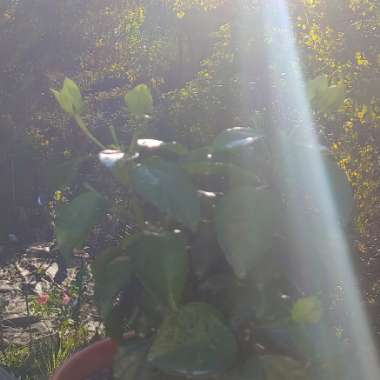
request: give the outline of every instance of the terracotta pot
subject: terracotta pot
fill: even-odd
[[[63,364],[53,375],[50,380],[83,380],[100,370],[111,367],[112,365],[113,359],[117,349],[117,343],[111,339],[103,339],[74,354],[66,361]]]

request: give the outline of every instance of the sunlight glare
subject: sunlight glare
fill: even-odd
[[[332,210],[328,213],[319,213],[317,224],[323,238],[319,240],[320,251],[325,253],[322,259],[326,264],[327,276],[331,281],[331,292],[335,290],[336,283],[341,283],[344,290],[344,303],[349,321],[347,335],[351,337],[353,346],[358,348],[358,371],[361,375],[361,379],[374,380],[379,378],[379,366],[375,346],[370,334],[367,316],[362,306],[360,293],[350,257],[349,247],[344,231],[339,222],[338,216],[323,161],[322,154],[319,150],[315,149],[305,156],[299,164],[305,166],[305,159],[310,171],[307,178],[299,178],[300,181],[305,180],[307,186],[311,189],[318,189],[318,197],[317,201],[319,210]],[[289,123],[291,108],[299,112],[298,121],[303,142],[311,146],[317,146],[318,140],[313,124],[312,115],[305,91],[305,84],[303,79],[294,35],[289,15],[288,6],[285,0],[267,0],[263,8],[263,25],[269,39],[267,57],[271,67],[271,79],[275,92],[279,99],[276,111],[280,124],[275,132],[278,142],[277,148],[280,152],[282,171],[292,176],[300,176],[301,171],[292,161],[292,165],[285,159],[292,148],[285,142],[284,133]],[[308,233],[308,227],[294,200],[290,208],[291,212],[288,216],[293,244],[292,248],[299,251],[303,256],[308,254],[308,241],[301,238]],[[334,235],[334,250],[325,242]],[[320,281],[318,271],[314,270],[315,283]],[[283,86],[283,77],[290,86]]]

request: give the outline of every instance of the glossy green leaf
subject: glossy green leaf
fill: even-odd
[[[98,193],[94,191],[90,191],[81,194],[68,204],[62,205],[58,211],[55,226],[55,235],[57,239],[58,247],[66,258],[69,259],[74,248],[80,248],[87,238],[92,229],[100,220],[104,216],[106,207],[105,199]]]
[[[238,366],[232,370],[225,373],[221,378],[221,380],[267,380],[265,376],[264,370],[260,362],[259,358],[255,356],[251,356],[246,360]]]
[[[124,99],[128,109],[130,113],[137,117],[141,117],[152,112],[153,108],[153,99],[149,88],[144,84],[140,84],[126,94]]]
[[[181,167],[189,174],[194,176],[203,175],[203,176],[214,175],[224,176],[229,178],[231,183],[237,184],[238,183],[244,183],[252,185],[257,185],[259,182],[257,177],[251,171],[243,169],[233,164],[225,162],[215,162],[210,160],[208,161],[190,162],[182,164]],[[234,182],[237,178],[239,182]]]
[[[259,357],[260,364],[264,371],[266,380],[310,380],[310,375],[305,365],[290,358],[285,356],[275,355],[265,355]]]
[[[148,355],[148,362],[152,367],[157,368],[168,373],[182,375],[190,377],[205,376],[221,372],[226,369],[232,366],[237,356],[237,345],[235,337],[228,327],[221,319],[218,312],[207,304],[199,303],[193,303],[185,306],[180,309],[166,318],[160,328],[157,336],[153,343]]]
[[[159,210],[194,230],[196,229],[200,218],[200,205],[196,190],[187,175],[181,171],[177,165],[158,158],[152,158],[132,168],[130,172],[130,178],[133,188],[142,198],[156,206]]]
[[[255,129],[250,128],[236,127],[224,131],[216,137],[211,146],[211,151],[215,152],[238,149],[244,147],[251,146],[262,138]]]
[[[205,146],[207,147],[203,147],[191,150],[185,156],[181,157],[179,161],[181,165],[185,165],[200,162],[210,161],[210,151],[209,147]]]
[[[144,289],[138,301],[142,311],[152,320],[155,322],[161,322],[163,317],[167,313],[168,309],[166,305],[162,303],[159,299],[148,290]]]
[[[112,307],[116,296],[124,286],[130,281],[131,275],[131,259],[125,255],[125,251],[121,248],[117,247],[108,250],[98,257],[96,262],[93,267],[94,279],[95,283],[94,290],[94,298],[97,305],[102,316],[106,319]]]
[[[230,318],[232,325],[236,328],[244,324],[253,320],[259,321],[260,325],[275,327],[282,327],[289,319],[289,311],[292,305],[291,301],[287,298],[282,290],[285,284],[277,281],[272,284],[255,286],[252,282],[246,287],[241,289],[236,293],[234,305],[230,310]],[[257,263],[257,268],[265,268],[265,263]]]
[[[234,186],[254,185],[270,183],[272,172],[273,161],[264,136],[258,130],[251,128],[232,128],[221,133],[214,141],[209,149],[208,160],[203,160],[211,162],[210,166],[223,163],[228,171],[228,178]],[[196,168],[193,162],[185,163],[191,169],[192,165]]]
[[[226,175],[228,170],[228,164],[221,162],[214,162],[209,160],[207,161],[196,161],[183,163],[181,166],[185,171],[191,175]]]
[[[320,321],[322,314],[322,307],[321,302],[319,298],[315,296],[311,296],[307,297],[304,297],[297,300],[292,309],[291,316],[293,320],[298,323],[316,323]]]
[[[217,206],[215,218],[216,229],[218,241],[225,254],[228,261],[233,268],[237,276],[244,277],[257,260],[269,250],[272,244],[272,238],[275,231],[276,218],[276,213],[280,206],[280,202],[276,195],[269,190],[265,190],[247,186],[235,189],[224,196]]]
[[[180,234],[170,233],[164,233],[160,234],[146,234],[132,244],[128,251],[133,261],[133,266],[135,273],[146,289],[155,300],[167,307],[176,308],[181,299],[187,277],[188,267],[188,261],[185,242]]]
[[[105,250],[97,254],[95,259],[91,267],[94,276],[100,276],[106,266],[113,260],[119,257],[124,256],[131,245],[141,237],[141,234],[136,234],[134,235],[129,235],[121,241],[119,245]]]
[[[238,367],[229,373],[227,372],[222,378],[222,380],[311,380],[310,374],[307,368],[301,363],[287,356],[273,355],[266,355],[262,356],[251,356],[243,363]]]
[[[128,318],[129,314],[122,305],[115,304],[110,310],[107,316],[103,316],[103,321],[106,335],[120,344],[122,344],[124,340],[123,335],[124,337],[125,331],[126,319]]]
[[[95,283],[94,290],[94,300],[104,320],[106,320],[106,327],[110,324],[110,320],[113,325],[118,324],[114,321],[123,319],[124,315],[124,311],[113,308],[116,297],[120,292],[132,279],[132,259],[126,254],[134,242],[135,242],[142,236],[139,234],[129,236],[121,241],[119,246],[108,249],[97,255],[91,267]],[[122,331],[122,326],[111,326],[113,331]]]
[[[82,163],[86,160],[86,157],[82,157],[80,158],[73,158],[66,160],[62,160],[55,162],[49,164],[47,170],[47,182],[49,190],[51,193],[60,188],[64,186],[70,185],[77,176]]]

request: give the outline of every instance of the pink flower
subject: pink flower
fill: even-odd
[[[64,305],[68,305],[71,301],[71,297],[66,293],[64,293],[62,298],[62,302]]]
[[[43,305],[47,304],[47,303],[49,299],[49,295],[45,293],[43,293],[39,295],[38,296],[36,300],[36,301],[39,305]]]

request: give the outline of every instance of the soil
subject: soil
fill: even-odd
[[[68,269],[68,278],[63,282],[57,282],[60,273],[57,255],[52,252],[52,242],[43,242],[24,246],[16,246],[3,248],[0,255],[0,349],[6,347],[10,344],[24,346],[29,344],[32,334],[34,340],[46,337],[51,335],[57,322],[53,317],[40,318],[29,314],[27,300],[43,292],[48,292],[54,285],[63,288],[74,278],[76,271],[75,267]],[[91,305],[83,305],[82,312],[86,317],[83,322],[91,331],[96,329],[95,320],[95,312]],[[84,313],[83,308],[89,308]]]

